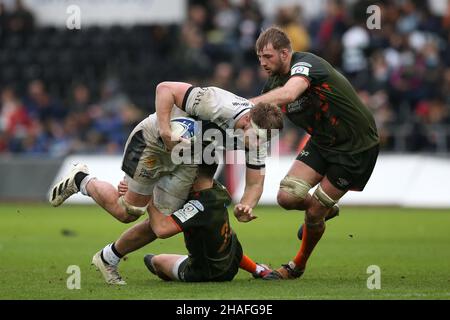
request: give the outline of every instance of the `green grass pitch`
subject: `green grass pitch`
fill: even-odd
[[[246,271],[240,271],[232,282],[195,284],[163,282],[148,272],[142,261],[144,253],[186,253],[181,235],[165,240],[159,240],[128,256],[127,260],[121,262],[120,271],[129,285],[122,287],[114,287],[106,285],[98,272],[89,265],[92,255],[106,244],[113,241],[129,226],[119,223],[98,207],[62,205],[59,209],[40,204],[0,204],[0,299],[276,299],[450,299],[450,212],[443,210],[343,207],[339,217],[328,222],[326,232],[310,259],[307,271],[302,278],[292,281],[270,281],[254,280]],[[304,213],[285,211],[276,207],[259,207],[255,212],[260,218],[246,224],[238,223],[234,217],[230,218],[246,253],[256,261],[276,266],[286,262],[294,256],[300,244],[296,237],[297,229]],[[81,271],[81,290],[68,290],[66,284],[69,275],[66,268],[71,265],[78,265]],[[367,285],[369,265],[378,265],[381,271],[381,289],[368,290]]]

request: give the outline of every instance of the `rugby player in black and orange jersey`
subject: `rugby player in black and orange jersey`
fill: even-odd
[[[271,27],[261,33],[256,43],[256,51],[261,65],[270,76],[260,96],[250,99],[254,103],[275,103],[294,124],[304,129],[311,137],[309,142],[297,157],[287,175],[281,182],[277,198],[279,205],[288,210],[305,210],[305,222],[301,229],[302,244],[296,256],[287,264],[273,272],[270,277],[276,279],[292,279],[300,277],[304,272],[308,258],[325,231],[325,220],[337,215],[339,211],[337,203],[349,190],[362,191],[369,179],[376,163],[379,147],[379,139],[374,119],[368,108],[364,105],[347,79],[325,60],[311,53],[305,52],[293,52],[289,38],[282,30],[276,27]],[[319,186],[311,196],[309,190],[317,185]]]
[[[188,255],[174,254],[161,254],[157,255],[149,254],[144,257],[145,264],[150,271],[165,280],[177,280],[186,282],[229,281],[233,279],[240,268],[252,273],[255,278],[261,278],[271,272],[265,265],[256,263],[244,254],[236,234],[230,226],[227,207],[231,202],[231,197],[225,187],[213,179],[217,167],[215,163],[209,165],[202,162],[198,167],[198,174],[185,205],[180,209],[167,216],[162,213],[153,205],[149,205],[149,221],[152,229],[159,238],[165,238],[170,237],[178,233],[183,232]]]

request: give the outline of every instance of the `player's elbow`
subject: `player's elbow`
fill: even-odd
[[[126,214],[125,214],[117,217],[118,220],[123,223],[126,224],[136,221],[139,217],[137,216]]]

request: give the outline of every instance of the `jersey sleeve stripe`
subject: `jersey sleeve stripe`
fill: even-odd
[[[258,170],[264,168],[265,168],[265,164],[257,165],[252,164],[248,163],[246,163],[246,167],[247,167],[251,169]]]
[[[187,102],[187,100],[191,92],[191,91],[196,87],[193,86],[189,87],[184,96],[181,108],[184,112],[185,111],[185,107]]]

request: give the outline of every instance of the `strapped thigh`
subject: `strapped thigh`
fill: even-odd
[[[327,208],[330,208],[334,206],[338,201],[335,200],[328,196],[322,188],[320,184],[319,185],[313,194],[313,197],[323,206]]]
[[[309,183],[302,179],[296,178],[297,177],[287,175],[280,183],[280,189],[299,199],[304,200],[307,196],[309,191],[312,187]]]

